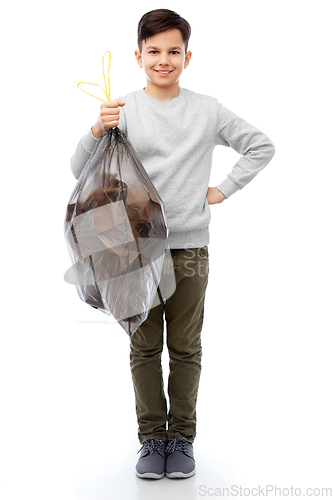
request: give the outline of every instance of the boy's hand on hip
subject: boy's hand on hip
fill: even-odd
[[[93,126],[91,130],[92,134],[97,140],[103,132],[108,130],[119,125],[120,106],[124,106],[126,104],[119,98],[113,100],[102,103],[100,107],[100,114],[97,121]]]
[[[226,198],[224,194],[217,188],[215,187],[208,187],[207,193],[206,196],[208,203],[209,204],[215,204],[223,202]]]

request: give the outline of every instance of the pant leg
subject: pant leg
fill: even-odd
[[[167,327],[167,343],[170,360],[170,368],[168,384],[168,390],[170,406],[168,416],[168,439],[173,439],[179,437],[185,437],[188,441],[193,442],[196,435],[196,407],[201,368],[202,349],[201,344],[201,331],[203,322],[205,293],[208,281],[209,266],[208,247],[180,250],[172,250],[174,262],[176,281],[176,291],[165,303],[165,316]]]
[[[131,337],[130,348],[130,364],[135,396],[135,401],[138,425],[138,437],[141,444],[147,439],[166,439],[167,405],[164,390],[161,361],[161,356],[163,348],[164,305],[160,304],[150,310],[148,317],[145,321]]]

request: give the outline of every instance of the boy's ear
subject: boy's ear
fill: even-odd
[[[187,67],[190,61],[192,54],[192,52],[190,51],[188,51],[185,56],[184,66],[184,70]]]
[[[142,58],[141,54],[139,50],[135,50],[135,56],[138,63],[141,69],[143,67]]]

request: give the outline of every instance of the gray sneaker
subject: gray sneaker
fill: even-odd
[[[141,478],[158,479],[165,477],[165,453],[167,441],[164,439],[146,439],[138,453],[141,451],[136,467],[136,475]]]
[[[195,473],[195,463],[193,449],[193,445],[184,438],[179,438],[172,440],[168,441],[166,449],[166,476],[169,478],[187,478],[193,476]]]

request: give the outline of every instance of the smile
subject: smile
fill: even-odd
[[[173,71],[171,70],[165,70],[167,71],[163,70],[153,70],[161,74],[169,74]]]

